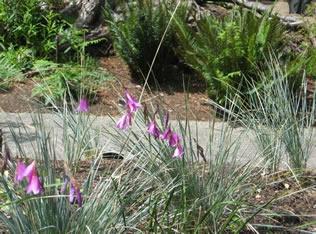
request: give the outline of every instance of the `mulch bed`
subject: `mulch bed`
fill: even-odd
[[[270,203],[264,208],[268,210],[262,212],[253,219],[250,223],[257,224],[262,224],[274,226],[269,228],[266,226],[256,226],[256,228],[264,233],[268,232],[273,233],[299,233],[299,230],[306,230],[315,233],[316,231],[316,170],[308,170],[298,173],[294,176],[291,171],[283,171],[273,174],[263,176],[260,178],[255,179],[255,191],[254,196],[249,199],[249,202],[257,207]]]

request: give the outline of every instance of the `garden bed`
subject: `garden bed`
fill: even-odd
[[[155,105],[159,103],[162,107],[170,112],[172,118],[184,118],[200,120],[209,120],[211,111],[209,107],[203,104],[207,96],[205,92],[205,84],[200,80],[191,81],[189,86],[184,88],[183,85],[175,84],[169,84],[156,88],[152,86],[152,90],[146,89],[143,98],[143,102]],[[127,65],[118,57],[106,57],[99,60],[102,67],[115,77],[114,80],[106,82],[98,93],[94,103],[91,106],[90,113],[97,115],[108,115],[115,116],[119,115],[119,110],[118,105],[125,88],[138,97],[142,91],[142,86],[133,80]],[[14,87],[7,92],[0,92],[0,111],[17,113],[34,111],[40,107],[40,101],[32,97],[32,90],[35,84],[32,78],[28,78],[24,82],[16,83]],[[47,112],[47,109],[42,108],[41,111]],[[182,79],[180,84],[183,84]],[[185,89],[187,92],[182,91]],[[188,106],[185,103],[187,102]]]
[[[297,29],[269,13],[248,10],[243,7],[233,7],[232,3],[209,4],[205,1],[180,1],[178,5],[172,1],[118,1],[105,6],[100,24],[105,33],[93,40],[71,15],[60,13],[54,1],[47,1],[47,6],[36,0],[13,4],[0,3],[0,31],[4,33],[0,43],[0,89],[7,92],[0,92],[0,111],[20,113],[25,112],[40,113],[31,120],[34,134],[25,130],[25,141],[33,139],[32,147],[37,159],[32,160],[17,136],[24,130],[10,128],[10,136],[0,134],[0,209],[0,232],[23,233],[43,232],[48,233],[138,233],[316,233],[316,171],[308,168],[314,140],[313,130],[315,102],[316,49],[310,47],[316,34],[316,26]],[[221,120],[228,122],[220,128],[212,124],[202,138],[207,141],[206,145],[196,137],[199,133],[181,121],[169,121],[169,114],[172,119],[208,121],[215,118],[214,109],[205,103],[210,103],[225,114]],[[54,135],[54,129],[47,129],[41,112],[59,113],[62,136]],[[118,118],[113,128],[108,124],[93,126],[90,114]],[[243,150],[242,135],[252,132],[257,153]],[[105,146],[104,138],[119,148],[118,153],[99,154]],[[116,55],[100,58],[88,51],[92,48],[104,52],[101,56]],[[236,134],[233,124],[236,119],[242,126]],[[10,155],[11,139],[18,151]],[[238,159],[241,152],[247,162]],[[285,163],[288,169],[283,171]]]
[[[316,170],[305,170],[294,175],[292,171],[281,171],[277,173],[254,176],[252,181],[248,181],[253,192],[249,196],[244,198],[249,205],[254,207],[252,210],[248,210],[249,214],[256,213],[258,207],[264,207],[262,211],[257,214],[248,224],[252,226],[260,233],[305,233],[314,233],[316,230],[316,219],[315,215],[316,205]],[[121,165],[123,161],[119,159],[104,158],[100,160],[96,177],[93,186],[102,180],[109,179],[114,171]],[[75,175],[74,176],[79,184],[83,184],[91,171],[93,160],[83,160],[79,162]],[[64,161],[59,160],[50,162],[56,167],[56,171],[62,179],[64,175]],[[248,225],[248,229],[241,233],[256,233],[249,229]],[[205,165],[202,163],[197,167],[205,169]],[[0,165],[3,165],[3,160],[0,160]],[[124,170],[120,173],[124,174]]]

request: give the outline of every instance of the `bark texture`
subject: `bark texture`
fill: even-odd
[[[90,29],[95,28],[101,24],[102,14],[102,10],[104,6],[105,2],[105,0],[77,0],[73,1],[70,1],[66,7],[61,11],[62,14],[70,16],[76,18],[75,25],[80,28],[86,28]]]

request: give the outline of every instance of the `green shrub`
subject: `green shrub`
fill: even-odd
[[[206,81],[208,85],[208,93],[210,97],[223,104],[225,100],[226,95],[234,95],[238,89],[247,90],[247,83],[252,83],[258,81],[257,67],[263,67],[265,55],[271,49],[276,53],[281,50],[284,30],[280,25],[277,19],[267,14],[261,17],[257,17],[253,12],[243,9],[235,10],[222,20],[209,16],[205,15],[197,22],[197,26],[193,29],[177,20],[178,30],[178,37],[181,44],[181,48],[180,52],[185,62],[198,72]]]
[[[0,3],[0,21],[1,43],[4,47],[8,47],[12,45],[16,48],[21,46],[31,48],[33,49],[36,55],[43,56],[48,56],[52,54],[56,48],[56,37],[60,31],[61,31],[70,26],[61,18],[59,14],[47,7],[43,7],[46,1],[36,0],[27,0],[23,1],[17,0],[12,1],[2,0]]]
[[[1,56],[6,58],[10,63],[15,65],[15,67],[21,71],[26,71],[30,69],[33,65],[34,55],[32,51],[33,50],[27,49],[29,48],[22,47],[15,49],[13,47],[9,47],[8,49],[1,52]]]
[[[147,75],[150,67],[170,19],[169,9],[174,9],[176,4],[159,1],[155,5],[153,0],[139,0],[133,3],[126,3],[126,9],[122,18],[117,19],[108,6],[105,14],[109,24],[112,38],[116,52],[123,58],[137,78],[141,78]],[[163,77],[177,60],[177,56],[174,50],[177,46],[177,44],[174,26],[170,26],[167,31],[154,64],[151,78],[155,77],[157,80],[162,81],[165,79],[172,79],[172,77]],[[184,13],[184,9],[179,11],[179,19],[183,19]]]
[[[34,65],[34,69],[40,72],[40,76],[38,80],[36,85],[33,90],[33,95],[44,99],[46,104],[53,102],[59,103],[65,99],[73,98],[77,101],[81,95],[84,95],[91,98],[95,96],[101,85],[106,81],[110,79],[110,75],[99,69],[94,66],[88,67],[90,66],[82,67],[77,65],[71,64],[58,65],[58,64],[49,61],[43,60],[37,60]]]

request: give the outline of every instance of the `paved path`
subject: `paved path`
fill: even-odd
[[[36,140],[38,136],[35,132],[35,128],[32,122],[32,115],[29,113],[20,113],[20,114],[0,112],[0,127],[3,131],[11,150],[15,155],[19,154],[16,146],[14,143],[10,128],[16,133],[17,139],[20,143],[25,153],[29,157],[34,157],[36,154]],[[240,127],[232,130],[231,140],[240,140],[240,149],[236,154],[236,158],[241,161],[247,161],[255,158],[258,152],[253,133]],[[51,114],[42,114],[46,129],[51,132],[51,136],[55,143],[57,158],[60,159],[64,159],[64,149],[63,142],[64,142],[61,117]],[[211,127],[209,122],[200,122],[190,121],[191,133],[197,134],[196,135],[200,146],[204,148],[206,157],[208,156],[207,151]],[[114,126],[113,120],[108,117],[92,117],[95,118],[92,128],[99,129],[103,127],[111,131]],[[219,143],[221,140],[222,127],[227,127],[227,123],[216,122],[213,130],[214,142],[211,144],[214,149],[222,147]],[[104,135],[100,137],[101,146],[104,148],[104,152],[118,151],[121,149],[113,143],[111,137],[108,135]],[[308,162],[308,167],[316,168],[316,135],[314,134],[312,141],[312,148],[309,161]],[[176,121],[172,121],[172,126],[176,126],[179,124]],[[134,130],[139,131],[135,127]]]

